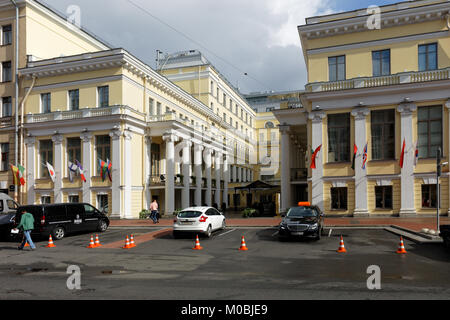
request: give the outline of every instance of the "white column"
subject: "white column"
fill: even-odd
[[[355,209],[353,215],[356,216],[369,216],[367,197],[368,192],[367,187],[367,166],[365,170],[362,167],[362,155],[355,160]],[[353,109],[351,113],[355,120],[355,143],[358,149],[358,153],[362,154],[364,147],[367,143],[366,136],[366,117],[369,113],[369,109],[365,108],[358,107]]]
[[[215,151],[215,173],[216,185],[215,200],[214,200],[218,207],[219,209],[221,206],[221,200],[220,202],[221,196],[221,190],[220,192],[221,186],[221,165],[223,161],[223,155],[221,152]]]
[[[196,179],[195,198],[195,203],[198,207],[202,205],[202,156],[203,146],[199,144],[195,144],[194,147],[194,170]]]
[[[232,168],[232,182],[236,182],[237,180],[237,173],[236,169],[237,170],[235,165],[233,165]]]
[[[122,166],[121,159],[122,152],[121,147],[121,137],[124,133],[120,130],[114,130],[109,133],[112,140],[112,146],[111,151],[112,157],[111,161],[112,165],[111,179],[112,178],[111,188],[112,200],[111,217],[116,218],[122,218],[122,193],[120,188],[122,184],[121,177],[121,170]],[[107,159],[103,159],[101,160],[107,161]],[[95,161],[99,161],[96,158]]]
[[[208,147],[205,147],[204,153],[205,165],[205,169],[206,183],[207,189],[205,193],[205,202],[207,206],[211,206],[212,188],[211,167],[211,154],[212,150]]]
[[[316,169],[311,169],[311,204],[316,205],[324,212],[323,191],[323,166],[325,155],[326,150],[322,147],[315,162],[316,166]],[[314,111],[309,114],[308,117],[311,122],[311,147],[314,151],[318,146],[323,144],[322,140],[322,136],[323,120],[327,115],[322,111]]]
[[[448,117],[449,122],[450,120],[450,100],[449,98],[445,104],[446,109],[447,108],[449,116]],[[447,162],[450,155],[450,135],[448,138],[447,136],[449,143],[448,147],[448,151],[447,155],[443,155],[447,157]],[[448,176],[449,182],[449,200],[450,198],[450,175]],[[450,204],[449,207],[447,215],[450,216]],[[445,139],[444,140],[445,142]]]
[[[124,137],[124,163],[122,167],[124,172],[123,181],[124,203],[123,208],[124,206],[124,212],[123,214],[124,218],[128,219],[137,218],[132,216],[131,207],[132,203],[131,202],[131,189],[132,167],[132,160],[131,162],[132,157],[131,144],[132,135],[130,131],[125,131],[123,135]]]
[[[225,154],[224,160],[222,168],[223,168],[223,177],[224,183],[223,198],[223,202],[224,202],[226,207],[228,207],[228,192],[229,174],[228,155],[229,154]]]
[[[192,144],[190,141],[186,140],[184,142],[183,140],[182,159],[182,172],[183,178],[182,201],[182,208],[188,208],[190,204],[190,167],[189,169],[190,164],[191,148]]]
[[[163,139],[166,143],[166,157],[165,161],[166,165],[165,198],[165,211],[164,215],[169,216],[174,212],[175,202],[174,178],[175,160],[175,147],[174,142],[178,141],[178,137],[172,134],[164,134]]]
[[[400,151],[403,145],[403,140],[405,140],[405,150],[403,167],[401,170],[401,207],[399,215],[402,216],[414,216],[416,215],[414,203],[414,153],[412,150],[413,143],[412,130],[412,114],[417,108],[415,104],[411,103],[405,103],[397,106],[397,111],[401,113],[401,130]]]
[[[281,162],[281,189],[280,187],[281,194],[280,213],[286,213],[290,206],[291,198],[290,167],[290,143],[289,126],[284,124],[279,126],[281,137],[281,153],[284,157]]]
[[[146,202],[145,200],[146,209],[149,210],[152,199],[151,198],[152,196],[150,187],[151,185],[151,174],[152,176],[151,167],[152,163],[151,162],[151,151],[152,137],[147,133],[145,137],[145,189],[145,194]]]
[[[82,182],[82,201],[86,203],[92,203],[91,196],[91,177],[93,176],[93,172],[91,168],[91,162],[92,156],[91,158],[92,139],[93,135],[89,132],[83,132],[80,137],[82,142],[82,157],[81,161],[82,161],[81,165],[83,168],[83,173],[86,178],[86,182]]]
[[[25,139],[25,143],[27,148],[27,160],[26,167],[27,177],[26,181],[27,191],[27,204],[35,204],[35,192],[34,188],[35,180],[36,166],[35,159],[36,155],[35,150],[36,137],[29,137]]]
[[[54,203],[61,203],[63,199],[62,198],[62,191],[61,193],[63,175],[62,150],[62,146],[63,136],[59,134],[52,135],[52,139],[54,146],[54,151],[55,149],[54,158],[55,179],[53,193],[54,191]]]

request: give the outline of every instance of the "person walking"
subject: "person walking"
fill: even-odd
[[[19,250],[23,250],[24,245],[25,247],[26,242],[28,242],[32,250],[33,250],[37,249],[31,238],[31,232],[34,228],[34,218],[32,214],[24,210],[21,213],[21,219],[19,224],[16,229],[23,230],[23,231],[24,236],[21,244],[18,248]]]
[[[151,204],[150,203],[150,207],[151,215],[150,216],[154,223],[159,223],[158,216],[158,204],[155,198]]]

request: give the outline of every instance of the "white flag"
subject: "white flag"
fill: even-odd
[[[52,165],[47,162],[46,164],[49,172],[49,174],[53,182],[55,182],[56,174],[55,176],[55,171]]]

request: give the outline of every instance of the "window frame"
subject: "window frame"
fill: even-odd
[[[371,160],[381,160],[379,161],[395,160],[396,135],[395,134],[396,117],[396,113],[395,109],[384,109],[382,110],[372,110],[370,114],[371,130]],[[376,157],[377,153],[376,149],[376,144],[374,141],[374,126],[382,126],[382,131],[380,141],[381,139],[381,157]],[[386,137],[386,126],[392,125],[393,134],[392,141],[394,146],[391,155],[386,155],[388,152],[385,147],[390,140]],[[382,122],[374,122],[374,113],[384,113],[383,120]],[[392,121],[385,121],[391,118],[385,115],[389,112],[393,115]]]
[[[327,163],[343,163],[350,162],[350,130],[351,126],[350,121],[350,113],[337,113],[335,114],[329,114],[327,118],[327,134],[328,141]],[[330,128],[337,129],[342,129],[342,131],[336,131],[338,132],[338,136],[336,140],[336,145],[335,150],[335,160],[330,161],[330,146],[332,145],[330,142]],[[330,125],[330,118],[333,118],[335,116],[339,116],[341,115],[346,115],[347,118],[346,125],[344,126],[340,124],[338,125]],[[341,144],[347,144],[347,152],[342,154],[345,154],[344,158],[341,158],[339,150],[342,150]],[[343,141],[342,137],[347,139],[347,141]],[[345,138],[342,134],[342,132],[345,134]],[[336,156],[337,151],[338,156]]]
[[[434,43],[430,43],[418,45],[418,71],[429,71],[436,70],[439,68],[438,57],[438,43],[436,42],[432,42]],[[429,65],[429,53],[430,55],[429,49],[431,46],[435,46],[436,50],[435,51],[435,58],[436,64],[435,68],[430,68]],[[421,69],[420,61],[420,57],[421,53],[420,52],[420,48],[422,48],[424,47],[426,48],[425,55],[426,58],[425,63],[425,69]]]
[[[97,160],[101,159],[106,162],[107,160],[111,158],[111,151],[112,146],[111,141],[111,137],[108,135],[96,135],[95,138],[95,156],[96,156],[95,160],[96,176],[101,176],[100,167],[99,161]],[[100,144],[98,141],[99,137],[108,137],[109,139],[109,144],[103,143]],[[108,152],[107,153],[107,148],[109,148],[109,156],[107,156]]]
[[[2,101],[1,99],[2,104],[2,108],[1,113],[2,111],[2,117],[12,117],[12,97],[10,96],[6,96],[8,97],[2,97]],[[9,106],[8,110],[8,114],[6,116],[5,113],[5,105],[8,104]],[[5,104],[5,99],[9,99],[9,102],[6,102]]]
[[[71,89],[73,90],[68,90],[68,108],[70,111],[74,111],[79,110],[79,89]],[[76,93],[75,100],[74,97],[70,94],[74,94],[72,93]],[[74,106],[73,102],[76,101],[76,103]]]
[[[391,50],[389,49],[384,49],[382,50],[378,50],[372,51],[372,74],[374,77],[385,76],[391,75]],[[384,74],[383,73],[383,53],[386,53],[384,52],[388,52],[389,56],[388,69],[388,73]],[[378,74],[376,74],[374,66],[375,59],[376,60],[374,56],[375,54],[379,54],[379,67]]]
[[[391,186],[375,186],[375,209],[386,210],[392,210],[393,208],[393,187]],[[381,190],[382,206],[377,206],[377,191]],[[390,194],[391,199],[390,200],[391,206],[387,206],[386,203],[386,197],[390,195],[389,194],[386,194],[386,190],[390,190]]]
[[[45,93],[41,93],[40,95],[41,113],[51,113],[51,93],[49,92]],[[45,108],[48,107],[48,110]]]
[[[328,73],[329,81],[332,82],[342,81],[346,80],[346,55],[340,55],[338,56],[334,56],[328,57]],[[344,65],[343,71],[344,70],[343,76],[341,79],[339,76],[339,65],[342,64]],[[332,79],[331,74],[331,66],[334,65],[335,67],[335,78],[337,79]],[[338,59],[340,58],[342,58],[344,59],[343,63],[338,63]],[[334,58],[335,62],[333,65],[331,62]]]
[[[2,67],[2,71],[1,75],[2,79],[2,83],[11,82],[12,82],[13,78],[13,74],[12,63],[11,61],[3,61],[1,67]],[[9,71],[8,76],[9,74],[9,79],[5,79],[5,65],[6,65],[9,64]]]
[[[54,165],[54,161],[53,142],[51,139],[45,139],[43,140],[39,140],[39,162],[40,164],[39,169],[40,167],[39,177],[45,179],[50,177],[47,166],[46,167],[46,162],[53,166]],[[51,147],[44,149],[43,148],[43,144],[44,142],[48,142]],[[43,157],[43,152],[45,152],[45,157]]]
[[[432,154],[430,149],[432,148],[431,141],[431,122],[440,122],[441,126],[440,125],[441,131],[440,136],[441,144],[437,147],[440,147],[442,151],[443,149],[444,138],[443,136],[444,134],[443,109],[442,105],[435,105],[431,106],[424,106],[418,107],[417,114],[417,127],[418,143],[419,143],[419,123],[428,123],[427,128],[428,126],[427,139],[427,147],[426,156],[420,156],[421,152],[420,149],[420,145],[418,144],[419,154],[419,159],[426,159],[435,158],[436,154]],[[428,120],[419,120],[419,109],[424,109],[428,107]],[[440,108],[440,117],[430,119],[429,116],[431,108]]]
[[[348,187],[331,187],[330,190],[330,208],[331,210],[340,211],[344,211],[348,210]],[[333,191],[336,191],[338,203],[338,207],[334,209],[333,205],[336,201],[333,201],[333,195],[334,195]],[[345,199],[345,207],[342,207],[341,200],[341,196]],[[341,192],[345,192],[345,197],[341,193]]]
[[[1,45],[4,46],[8,45],[12,45],[13,32],[12,28],[12,24],[7,24],[9,25],[4,25],[1,27],[2,31],[1,36]],[[5,39],[6,38],[5,35],[8,31],[9,35],[9,42],[6,42]],[[4,28],[5,29],[6,28],[9,27],[10,29],[10,30],[5,32]]]
[[[104,107],[108,107],[110,103],[109,102],[109,85],[104,85],[106,86],[101,86],[97,87],[97,106],[100,108]],[[105,98],[106,98],[106,103],[102,100]],[[102,91],[105,90],[107,94],[104,94],[106,93]]]
[[[437,209],[437,205],[436,188],[436,184],[422,184],[421,187],[421,208],[426,209]],[[429,190],[425,190],[429,192],[430,204],[429,206],[424,206],[424,191],[424,187],[428,189]],[[433,203],[433,193],[434,195],[434,206]]]

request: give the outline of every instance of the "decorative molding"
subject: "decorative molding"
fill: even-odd
[[[28,137],[27,136],[24,140],[25,143],[27,147],[33,147],[35,145],[36,141],[36,137],[32,136]]]
[[[408,116],[412,114],[413,112],[417,110],[417,106],[414,103],[410,102],[406,102],[408,103],[404,103],[400,104],[397,108],[397,111],[403,115],[401,116]]]
[[[109,136],[113,139],[111,140],[116,140],[120,139],[120,138],[123,134],[124,132],[123,131],[119,129],[116,129],[112,131],[109,134]]]
[[[62,143],[64,136],[58,133],[52,136],[52,140],[54,144],[58,145]]]
[[[392,186],[392,179],[386,178],[382,179],[376,179],[376,185],[379,186]]]
[[[178,142],[180,138],[176,135],[172,133],[164,133],[162,137],[162,138],[166,143],[169,142]]]
[[[370,112],[371,111],[367,108],[363,107],[356,107],[351,111],[351,115],[355,117],[356,120],[362,120],[366,118],[366,117]]]
[[[314,123],[321,123],[324,118],[326,117],[326,113],[322,111],[313,111],[309,113],[308,114],[308,119],[310,120]]]
[[[90,132],[83,132],[80,136],[80,138],[82,141],[88,143],[86,142],[91,142],[91,140],[93,136],[94,135]]]

